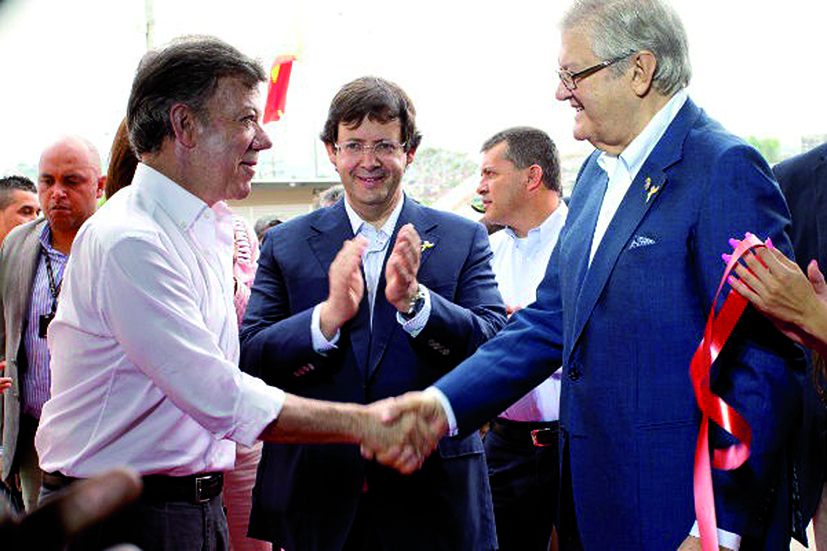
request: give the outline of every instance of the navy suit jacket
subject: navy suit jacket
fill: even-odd
[[[337,349],[322,357],[313,350],[310,331],[312,309],[328,297],[328,268],[345,240],[354,236],[342,202],[280,225],[267,233],[242,330],[242,368],[289,392],[308,397],[343,402],[367,403],[413,390],[424,389],[463,360],[505,324],[505,311],[490,265],[491,254],[485,229],[474,222],[424,207],[406,198],[388,249],[389,256],[399,228],[411,221],[423,240],[433,244],[423,251],[417,280],[430,290],[432,310],[426,326],[416,338],[411,338],[396,320],[396,310],[384,297],[384,266],[378,286],[371,329],[367,291],[356,316],[342,327]],[[374,462],[364,462],[356,445],[299,445],[265,444],[254,493],[250,529],[251,536],[272,541],[288,550],[341,550],[365,486],[370,495],[375,526],[387,549],[415,549],[472,550],[497,548],[482,442],[476,433],[461,439],[444,439],[418,472],[406,477]],[[313,370],[297,375],[302,366],[313,365]]]
[[[827,142],[809,151],[786,160],[774,166],[773,171],[790,209],[792,228],[790,234],[797,263],[805,273],[811,260],[816,259],[822,271],[827,273]],[[805,478],[815,481],[801,499],[804,505],[803,518],[810,518],[818,502],[823,485],[818,483],[825,475],[825,448],[827,425],[824,408],[813,388],[808,390],[804,398],[812,403],[813,414],[808,416],[802,426],[800,448],[811,460],[805,466],[811,468],[813,472],[805,472]]]
[[[822,271],[827,271],[827,142],[809,151],[786,160],[775,166],[773,170],[789,206],[792,219],[791,239],[798,263],[806,273],[807,266],[812,259],[817,259]]]
[[[436,384],[449,398],[463,433],[473,429],[563,365],[564,371],[561,404],[561,447],[569,464],[577,524],[585,549],[674,550],[688,534],[695,519],[692,490],[693,459],[700,418],[689,375],[690,360],[700,340],[712,300],[724,268],[720,253],[732,251],[727,240],[750,230],[790,254],[787,208],[768,166],[756,151],[729,133],[688,100],[637,174],[589,265],[590,246],[607,176],[597,165],[597,151],[584,163],[571,199],[569,214],[534,304],[515,314],[501,334]],[[753,432],[752,455],[737,472],[713,472],[719,527],[744,536],[743,548],[781,549],[790,532],[788,473],[792,467],[788,431],[801,417],[802,352],[755,311],[748,308],[713,368],[713,388],[750,422]],[[727,436],[713,430],[712,442],[720,445]],[[651,186],[659,188],[650,198]]]

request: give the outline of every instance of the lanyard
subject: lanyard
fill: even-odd
[[[51,312],[52,317],[56,312],[57,304],[62,284],[62,279],[56,282],[56,278],[53,270],[49,253],[45,247],[41,244],[42,253],[43,253],[47,271],[50,293],[53,299],[52,303]]]

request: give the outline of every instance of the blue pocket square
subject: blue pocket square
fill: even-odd
[[[630,250],[635,248],[647,246],[656,244],[655,240],[649,237],[641,235],[636,235],[632,240],[629,246]]]

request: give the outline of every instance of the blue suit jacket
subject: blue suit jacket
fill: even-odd
[[[720,255],[731,250],[727,239],[751,231],[762,237],[771,236],[774,244],[789,254],[787,209],[769,168],[757,152],[727,132],[688,100],[642,167],[623,200],[589,266],[589,252],[606,178],[594,154],[585,162],[572,196],[568,217],[535,302],[515,315],[502,333],[437,384],[451,402],[463,432],[471,430],[564,364],[561,404],[561,449],[568,450],[577,523],[585,549],[674,550],[688,534],[694,521],[692,486],[693,457],[700,419],[689,376],[690,360],[701,338],[710,305],[724,268]],[[788,431],[801,414],[801,352],[754,310],[748,309],[713,368],[713,388],[750,422],[753,432],[752,454],[746,465],[735,472],[713,473],[719,527],[745,536],[743,550],[758,542],[759,548],[781,549],[790,532]],[[647,201],[646,182],[660,189]],[[714,431],[712,440],[719,445],[726,436]]]
[[[491,254],[485,229],[479,224],[421,206],[406,198],[388,252],[400,227],[411,221],[424,241],[434,244],[423,251],[418,280],[431,291],[432,309],[428,323],[416,338],[411,338],[396,321],[396,311],[384,297],[384,268],[378,285],[371,332],[367,292],[356,316],[342,328],[337,350],[323,357],[313,351],[310,333],[312,308],[328,297],[328,268],[345,240],[354,237],[342,202],[286,223],[267,232],[242,331],[242,368],[289,392],[318,399],[365,403],[426,387],[457,365],[505,324],[505,311],[490,265]],[[376,526],[388,549],[494,550],[496,542],[486,469],[481,441],[476,433],[462,439],[444,439],[419,472],[406,477],[373,462],[364,462],[356,445],[297,445],[265,444],[254,493],[250,532],[254,537],[271,540],[288,550],[339,550],[348,534],[364,485],[374,498]],[[297,377],[296,371],[310,363],[315,369]]]
[[[786,160],[775,166],[773,170],[789,206],[792,218],[791,238],[798,263],[806,273],[807,266],[812,259],[817,259],[822,270],[827,269],[827,142],[809,151]]]
[[[797,262],[805,273],[811,260],[816,259],[823,272],[827,266],[827,142],[809,151],[786,160],[774,166],[773,170],[790,210],[792,225],[790,235]],[[814,481],[810,488],[812,492],[805,492],[802,497],[804,518],[810,518],[818,502],[823,485],[818,483],[825,475],[825,448],[827,425],[825,410],[813,388],[805,392],[805,399],[812,403],[813,414],[805,418],[801,433],[800,449],[813,460],[804,466],[812,468],[812,472],[805,472],[806,479]]]

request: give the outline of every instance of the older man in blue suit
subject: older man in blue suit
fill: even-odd
[[[438,430],[455,425],[461,435],[470,432],[563,364],[563,383],[560,412],[562,477],[560,535],[563,549],[659,550],[700,548],[693,504],[693,456],[701,418],[688,372],[724,267],[719,255],[730,248],[727,240],[751,230],[790,254],[788,209],[766,163],[757,152],[707,116],[686,94],[690,73],[686,35],[676,13],[660,0],[584,0],[576,2],[563,19],[557,98],[575,109],[574,136],[598,148],[582,166],[571,200],[569,214],[534,304],[515,314],[503,332],[425,393],[409,396],[408,405],[432,416]],[[802,414],[801,390],[803,365],[801,352],[752,309],[746,311],[712,370],[712,388],[747,419],[753,430],[751,457],[740,469],[713,473],[719,543],[726,549],[784,549],[800,522],[793,512],[800,496],[791,475],[797,468],[790,433]],[[717,447],[732,443],[731,437],[713,427],[712,442]]]
[[[368,76],[345,85],[333,99],[322,139],[345,188],[344,201],[275,227],[266,235],[242,333],[242,368],[299,395],[336,401],[366,403],[430,385],[468,356],[505,324],[505,311],[490,264],[491,254],[485,230],[481,225],[422,206],[402,194],[401,179],[420,142],[413,105],[401,88],[384,80]],[[407,477],[362,457],[358,446],[265,445],[253,499],[250,534],[289,550],[417,550],[472,551],[496,549],[491,498],[481,440],[475,432],[461,439],[444,439],[419,471]]]

